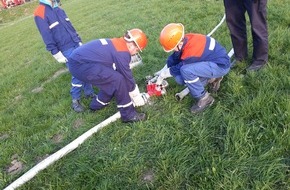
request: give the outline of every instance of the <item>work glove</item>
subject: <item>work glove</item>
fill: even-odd
[[[166,63],[165,65],[162,69],[155,73],[154,72],[154,76],[159,76],[161,72],[167,69],[168,69],[168,67]]]
[[[66,57],[63,55],[61,51],[60,51],[52,56],[60,63],[66,63],[68,61]]]
[[[170,69],[168,68],[164,69],[162,69],[156,81],[156,85],[161,85],[164,79],[169,78],[167,77],[172,77],[172,75],[170,73]]]
[[[130,96],[132,101],[133,101],[134,106],[137,107],[145,105],[146,102],[145,101],[142,95],[139,90],[138,86],[136,83],[135,89],[133,91],[129,92],[129,96]]]

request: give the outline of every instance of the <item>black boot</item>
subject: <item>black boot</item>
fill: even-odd
[[[214,100],[215,99],[211,96],[210,95],[207,91],[203,97],[199,99],[197,103],[191,107],[191,112],[194,113],[202,112],[205,108],[213,104]]]
[[[259,61],[252,63],[247,69],[247,71],[257,71],[263,68],[267,63],[265,62],[260,61],[258,62]]]
[[[74,111],[79,113],[84,111],[84,107],[81,105],[79,100],[72,100],[72,108]]]
[[[146,114],[144,113],[137,113],[134,117],[130,118],[127,120],[123,120],[124,123],[129,123],[130,121],[130,123],[142,121],[146,120]]]

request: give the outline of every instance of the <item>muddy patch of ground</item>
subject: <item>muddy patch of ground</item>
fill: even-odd
[[[55,134],[52,138],[52,139],[54,143],[58,143],[62,142],[63,138],[63,135],[59,134]]]
[[[75,122],[73,124],[73,128],[76,129],[80,128],[84,123],[83,119],[77,118],[79,119],[75,120]]]
[[[16,154],[12,156],[12,160],[11,164],[7,167],[6,172],[11,175],[15,174],[23,170],[24,165],[23,164],[20,160],[19,162],[19,158],[17,154]]]
[[[9,138],[9,135],[7,134],[0,134],[0,140],[5,140]]]
[[[143,182],[149,183],[153,182],[154,178],[154,172],[151,170],[149,170],[145,172],[141,175],[143,176],[141,177]]]

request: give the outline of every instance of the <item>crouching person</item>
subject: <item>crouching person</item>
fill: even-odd
[[[80,80],[91,84],[99,89],[99,92],[90,104],[90,109],[94,111],[99,110],[107,106],[113,97],[115,97],[117,103],[117,107],[120,112],[122,121],[125,122],[135,122],[145,120],[147,116],[143,113],[139,113],[136,111],[134,106],[141,106],[145,104],[145,102],[136,84],[131,70],[129,64],[131,60],[131,56],[143,50],[147,44],[147,36],[139,29],[134,29],[127,31],[123,37],[110,39],[106,38],[93,40],[77,48],[71,55],[68,62],[69,69],[73,76]]]
[[[188,87],[191,95],[197,102],[191,107],[191,112],[194,113],[200,112],[213,103],[214,99],[204,87],[208,84],[215,92],[220,88],[220,83],[224,75],[228,73],[230,69],[230,59],[224,47],[223,47],[214,39],[205,35],[193,33],[184,34],[184,26],[180,23],[172,23],[165,26],[161,32],[159,40],[165,52],[174,52],[167,58],[167,64],[160,71],[156,73],[158,75],[157,84],[161,84],[163,79],[173,76],[178,84],[185,85]]]

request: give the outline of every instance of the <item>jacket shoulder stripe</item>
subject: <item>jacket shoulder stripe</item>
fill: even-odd
[[[191,35],[187,35],[188,41],[185,47],[184,51],[182,55],[182,59],[184,59],[190,57],[201,57],[204,51],[205,51],[206,41],[206,36],[198,34],[189,34]]]
[[[44,19],[45,11],[45,6],[43,5],[39,5],[36,9],[34,13],[35,18],[36,17],[40,17],[40,18]]]
[[[128,51],[128,48],[127,48],[125,40],[122,38],[114,38],[110,41],[112,41],[113,45],[116,49],[118,51]]]
[[[108,43],[106,39],[100,39],[101,44],[104,45],[108,45]]]
[[[214,50],[215,46],[215,39],[211,38],[210,37],[210,41],[209,50]]]

